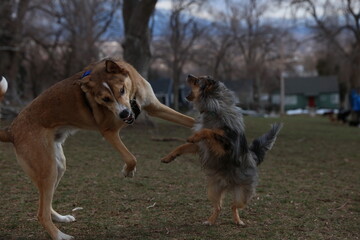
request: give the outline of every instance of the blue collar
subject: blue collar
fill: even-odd
[[[83,78],[91,74],[92,71],[90,70],[85,71],[82,75],[81,78]]]

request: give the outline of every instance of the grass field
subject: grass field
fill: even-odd
[[[190,130],[162,121],[156,121],[156,128],[150,128],[140,125],[126,128],[121,134],[125,143],[138,159],[138,171],[133,179],[124,179],[120,173],[123,163],[116,151],[95,132],[80,132],[68,139],[64,147],[68,168],[55,195],[54,208],[62,214],[70,214],[76,206],[84,209],[73,212],[78,221],[71,223],[57,224],[62,231],[79,239],[195,239],[231,240],[236,239],[342,239],[360,239],[360,129],[332,123],[327,118],[289,117],[278,119],[271,119],[246,117],[246,134],[250,140],[268,130],[271,122],[282,121],[285,125],[274,147],[260,167],[260,181],[256,195],[252,201],[240,214],[247,226],[243,227],[235,226],[232,221],[230,209],[230,196],[226,197],[223,210],[215,226],[204,226],[201,222],[208,217],[211,211],[211,206],[206,196],[206,180],[195,157],[185,156],[170,164],[163,164],[158,160],[181,142],[160,142],[152,140],[153,137],[163,137],[170,136],[184,138],[190,135]],[[0,209],[0,239],[50,239],[38,223],[36,217],[38,196],[35,188],[17,163],[10,144],[0,143]]]

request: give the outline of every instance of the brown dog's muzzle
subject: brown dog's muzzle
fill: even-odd
[[[125,109],[121,112],[120,112],[119,116],[124,122],[128,124],[132,124],[133,123],[135,119],[133,114],[130,110],[126,109]]]

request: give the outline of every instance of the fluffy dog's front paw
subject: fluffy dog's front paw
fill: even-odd
[[[199,134],[195,133],[194,135],[190,136],[187,140],[187,142],[193,143],[197,143],[197,142],[201,141],[201,136]]]
[[[163,158],[161,160],[162,163],[169,163],[173,161],[173,160],[177,157],[169,155],[167,156],[166,156]]]
[[[188,138],[187,141],[187,142],[191,143],[195,143],[197,139],[196,138],[195,136],[192,136]]]
[[[131,168],[127,167],[129,166],[125,164],[122,170],[122,173],[124,177],[130,177],[130,178],[134,177],[136,171],[136,167]]]

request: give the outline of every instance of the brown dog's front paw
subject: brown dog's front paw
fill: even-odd
[[[208,220],[206,221],[205,222],[204,220],[203,225],[211,226],[214,225],[214,222],[212,222]]]
[[[242,220],[238,219],[240,220],[235,220],[235,224],[239,226],[245,226],[245,224]]]
[[[125,164],[123,168],[122,172],[125,178],[126,177],[130,177],[130,178],[134,177],[136,171],[136,167],[135,166],[133,167],[127,167],[129,166]]]

